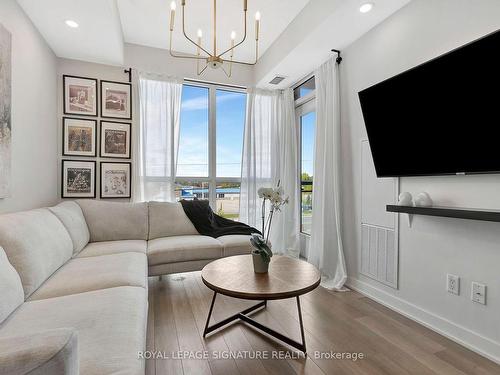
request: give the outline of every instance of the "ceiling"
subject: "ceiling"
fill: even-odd
[[[169,43],[170,1],[164,0],[117,0],[120,13],[124,37],[126,42],[160,48],[169,49]],[[235,50],[234,58],[246,61],[253,61],[255,57],[255,14],[258,10],[262,14],[259,48],[262,55],[309,1],[310,0],[248,0],[248,15],[247,40]],[[225,50],[230,47],[230,36],[232,31],[236,32],[238,41],[242,39],[244,33],[243,0],[217,0],[217,22],[218,50]],[[203,45],[212,47],[212,14],[213,4],[211,0],[186,0],[185,12],[186,32],[192,39],[196,40],[197,30],[201,29],[203,33]],[[187,41],[182,34],[182,21],[180,0],[176,0],[177,6],[173,43],[173,49],[177,51],[194,54],[197,48]]]
[[[252,77],[247,84],[261,87],[280,88],[287,87],[315,69],[331,55],[330,48],[343,49],[409,2],[411,0],[248,0],[248,33],[246,41],[236,49],[234,59],[244,61],[252,61],[255,57],[255,25],[254,16],[256,11],[261,12],[260,55],[259,63],[250,71]],[[169,47],[170,0],[17,0],[58,57],[122,66],[126,63],[123,56],[134,46],[124,47],[126,43],[165,49]],[[218,50],[229,48],[231,31],[236,31],[238,41],[243,35],[243,0],[217,0],[217,22]],[[186,0],[186,31],[194,39],[199,28],[203,31],[203,46],[211,46],[212,0]],[[173,44],[173,49],[178,52],[195,53],[195,47],[186,40],[182,33],[181,0],[176,0],[177,6]],[[373,11],[365,14],[359,12],[360,5],[368,1],[374,3]],[[277,74],[287,78],[278,86],[271,86],[267,83]],[[78,28],[71,29],[65,24],[65,20],[73,20],[80,24]]]
[[[17,0],[57,56],[88,61],[121,65],[123,61],[123,39],[118,9],[115,0]],[[64,22],[69,19],[76,21],[81,26],[76,29],[69,28]]]
[[[54,51],[58,57],[70,58],[103,63],[123,65],[123,43],[131,43],[165,49],[169,48],[170,0],[17,0]],[[235,52],[234,59],[250,61],[255,60],[255,14],[258,10],[262,15],[259,47],[261,56],[310,0],[248,0],[248,33],[246,41]],[[217,30],[219,49],[229,48],[231,31],[236,31],[238,41],[244,34],[243,19],[243,0],[217,0]],[[186,31],[194,40],[199,27],[203,32],[203,44],[207,46],[212,34],[212,0],[186,0]],[[176,0],[177,8],[173,41],[173,49],[180,52],[195,53],[195,47],[186,40],[182,34],[181,11],[180,0]],[[81,26],[76,29],[69,28],[64,22],[69,19],[76,21]]]
[[[359,10],[361,4],[366,3],[367,0],[312,0],[277,39],[268,53],[259,60],[254,73],[254,80],[257,87],[272,88],[283,88],[288,87],[312,72],[332,55],[331,48],[343,50],[359,38],[411,1],[412,0],[370,0],[374,5],[371,11],[363,14]],[[269,82],[277,75],[286,77],[278,86],[270,85]],[[304,32],[304,25],[307,25],[307,32]]]

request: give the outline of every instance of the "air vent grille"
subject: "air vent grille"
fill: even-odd
[[[274,77],[269,83],[275,85],[277,85],[283,81],[286,77],[278,76]]]

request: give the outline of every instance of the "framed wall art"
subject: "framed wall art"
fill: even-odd
[[[132,107],[131,88],[133,86],[129,83],[117,82],[101,80],[101,117],[106,118],[118,118],[132,120]]]
[[[96,198],[96,170],[96,161],[62,160],[62,187],[61,185],[62,198]]]
[[[131,198],[131,163],[127,162],[122,163],[104,162],[100,162],[101,182],[100,196],[102,199],[111,198]]]
[[[107,121],[101,121],[100,132],[100,157],[111,158],[119,158],[130,159],[131,141],[131,124],[127,123]]]
[[[80,156],[93,157],[97,156],[97,121],[93,120],[63,117],[63,151],[63,155],[68,156]]]
[[[91,116],[96,117],[98,114],[98,83],[97,79],[65,75],[63,77],[63,114],[70,115]]]

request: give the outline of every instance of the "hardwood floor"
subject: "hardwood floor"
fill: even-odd
[[[161,281],[157,277],[149,279],[149,309],[147,349],[156,359],[146,360],[146,371],[147,375],[184,374],[249,374],[253,375],[270,374],[364,374],[368,375],[385,374],[454,374],[500,374],[500,366],[416,323],[355,292],[334,293],[320,287],[301,297],[302,308],[308,352],[305,358],[287,347],[241,323],[236,323],[203,339],[202,334],[213,293],[201,282],[200,272],[163,276]],[[299,340],[298,316],[294,299],[278,301],[269,301],[266,309],[252,315],[256,320]],[[213,312],[213,319],[219,321],[255,303],[218,295]],[[363,359],[339,359],[325,358],[331,351],[338,353],[362,353]]]

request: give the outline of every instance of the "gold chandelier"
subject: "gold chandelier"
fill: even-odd
[[[213,53],[209,52],[202,44],[202,30],[198,28],[197,37],[197,43],[187,35],[185,28],[185,12],[186,0],[181,0],[182,10],[182,29],[184,37],[196,47],[196,56],[175,54],[172,49],[172,42],[174,26],[176,6],[175,0],[171,2],[170,25],[170,55],[176,58],[196,59],[197,63],[197,74],[200,75],[209,67],[216,69],[221,68],[229,78],[232,74],[232,64],[254,65],[257,63],[259,50],[260,12],[255,13],[255,40],[256,44],[255,51],[255,62],[249,62],[237,61],[233,59],[235,49],[245,41],[247,36],[247,0],[243,0],[244,24],[244,35],[241,41],[236,44],[236,31],[231,32],[231,47],[219,54],[217,48],[217,23],[216,19],[217,13],[217,0],[213,0],[213,22],[212,26],[213,42]],[[205,66],[200,71],[200,62],[205,62]],[[225,62],[230,66],[227,71],[224,66]],[[228,60],[222,57],[228,54],[230,54]]]

